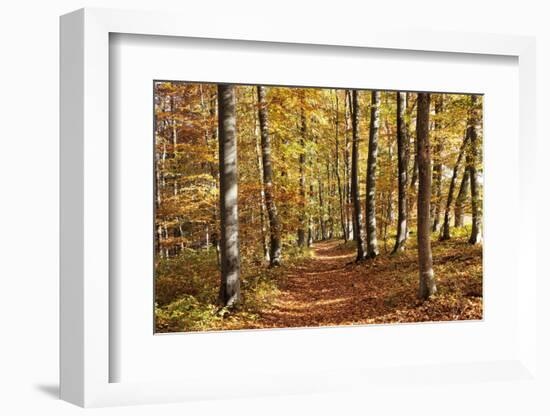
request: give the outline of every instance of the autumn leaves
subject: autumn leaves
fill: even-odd
[[[401,92],[179,83],[164,82],[156,86],[156,123],[157,177],[156,244],[159,257],[169,259],[184,255],[190,250],[216,254],[221,275],[219,298],[221,305],[232,307],[242,302],[243,272],[255,267],[276,266],[306,250],[313,242],[332,239],[355,240],[356,259],[367,266],[374,258],[400,254],[407,249],[407,239],[416,234],[418,247],[408,249],[418,256],[418,295],[423,300],[436,292],[431,245],[434,237],[444,241],[457,235],[452,223],[463,236],[464,226],[471,227],[470,244],[481,242],[481,99],[477,96]]]

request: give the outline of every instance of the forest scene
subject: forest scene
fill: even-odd
[[[482,95],[394,91],[154,81],[155,206],[155,333],[476,320],[483,318],[482,222],[483,202],[483,99]]]

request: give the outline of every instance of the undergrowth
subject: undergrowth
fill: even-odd
[[[238,307],[230,311],[218,305],[218,295],[220,276],[215,250],[185,250],[175,257],[159,260],[157,264],[157,274],[155,280],[155,310],[156,332],[180,332],[227,329],[241,327],[243,321],[253,324],[258,318],[258,313],[267,307],[279,294],[279,286],[283,280],[283,270],[297,262],[312,255],[312,250],[285,246],[283,266],[269,269],[266,264],[257,259],[241,262],[241,301]]]

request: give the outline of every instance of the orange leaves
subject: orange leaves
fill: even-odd
[[[412,240],[406,251],[396,256],[382,254],[375,259],[356,264],[353,260],[355,255],[353,243],[343,244],[340,240],[315,243],[313,256],[297,261],[286,261],[284,266],[272,271],[264,272],[260,263],[254,266],[250,263],[245,266],[246,273],[243,282],[243,294],[247,300],[244,309],[223,319],[207,316],[189,326],[189,316],[185,317],[187,321],[172,322],[178,328],[178,322],[187,322],[185,330],[207,330],[354,325],[465,320],[481,320],[483,314],[481,269],[482,265],[481,248],[470,246],[464,238],[433,244],[435,268],[439,293],[425,302],[418,301],[416,294],[418,279],[416,249]],[[166,263],[174,266],[161,269],[157,301],[162,305],[186,296],[214,298],[218,276],[212,258],[206,263],[187,258],[187,254]],[[211,308],[205,300],[200,305],[201,310]],[[168,331],[175,329],[159,328]]]
[[[422,304],[416,297],[418,278],[416,248],[409,248],[399,256],[382,255],[376,259],[358,264],[353,263],[354,251],[352,244],[344,246],[339,242],[333,241],[315,244],[315,257],[295,266],[285,269],[281,287],[282,295],[275,300],[271,308],[260,314],[260,322],[255,322],[253,327],[291,327],[328,326],[358,324],[421,322],[482,319],[481,278],[481,249],[469,246],[465,240],[448,243],[434,243],[434,257],[446,259],[435,263],[440,293]]]

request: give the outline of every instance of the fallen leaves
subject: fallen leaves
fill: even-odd
[[[211,310],[214,306],[201,303],[192,311],[187,301],[183,304],[168,305],[162,311],[167,317],[157,329],[163,332],[304,327],[404,323],[470,320],[479,320],[483,318],[482,247],[469,245],[466,238],[457,238],[444,242],[432,241],[434,268],[438,291],[436,295],[424,302],[418,300],[416,294],[418,286],[418,261],[414,240],[410,239],[406,250],[398,255],[382,254],[377,258],[358,263],[354,263],[355,253],[354,245],[335,240],[316,243],[313,248],[314,253],[297,261],[288,261],[278,269],[269,269],[269,274],[246,278],[242,284],[245,303],[243,308],[226,316],[214,315]],[[214,293],[217,279],[212,279],[210,292]]]
[[[352,262],[355,255],[354,247],[338,241],[319,242],[314,246],[315,256],[292,267],[284,269],[284,283],[280,287],[281,293],[272,303],[270,307],[260,312],[258,321],[249,323],[252,328],[330,326],[354,324],[377,324],[463,320],[482,320],[482,248],[467,244],[464,239],[433,244],[434,268],[438,286],[438,294],[425,302],[420,302],[417,298],[418,274],[416,250],[412,242],[404,253],[397,256],[382,255],[375,259],[359,263]]]

